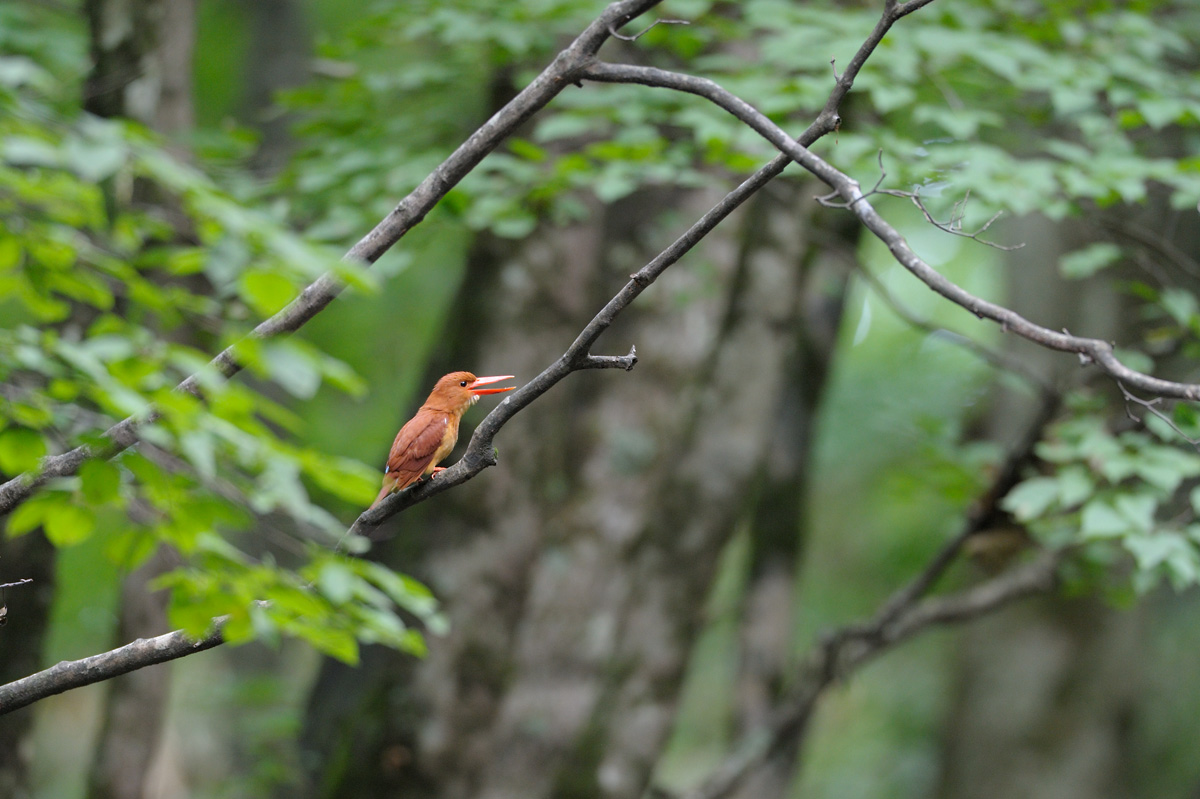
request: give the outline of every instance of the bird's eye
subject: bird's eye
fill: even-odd
[[[464,380],[459,382],[461,387],[465,387],[468,385],[468,381]]]

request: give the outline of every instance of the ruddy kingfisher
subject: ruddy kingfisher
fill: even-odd
[[[512,375],[477,377],[468,371],[457,371],[445,375],[438,380],[432,392],[413,418],[399,430],[389,453],[381,490],[371,507],[375,506],[389,494],[403,489],[424,476],[443,470],[437,464],[450,454],[457,441],[460,420],[466,410],[482,396],[510,391],[516,387],[480,388],[483,386],[512,378]]]

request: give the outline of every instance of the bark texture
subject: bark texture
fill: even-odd
[[[192,99],[192,57],[195,35],[195,0],[85,0],[85,11],[88,17],[93,65],[85,85],[85,109],[100,116],[135,119],[161,132],[170,133],[191,129],[194,118]]]
[[[737,737],[766,728],[781,700],[783,688],[794,665],[792,654],[796,581],[805,539],[804,506],[810,479],[811,447],[819,403],[825,389],[845,302],[849,271],[822,248],[810,250],[804,261],[803,309],[796,323],[796,341],[787,370],[786,386],[776,413],[776,446],[763,466],[750,521],[751,548],[749,570],[741,607],[739,630],[739,665],[735,686],[735,732]],[[768,762],[733,795],[746,798],[769,799],[785,795],[797,763],[795,743],[773,752]],[[834,229],[829,214],[821,214],[817,224],[828,230]],[[851,251],[857,231],[846,230],[845,235]]]

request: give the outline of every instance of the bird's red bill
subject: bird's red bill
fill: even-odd
[[[501,393],[508,391],[514,390],[515,386],[491,388],[479,388],[479,386],[485,385],[513,378],[513,375],[494,376],[478,377],[470,384],[469,389],[471,393],[478,396]]]

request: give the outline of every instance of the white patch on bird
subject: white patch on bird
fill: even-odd
[[[470,399],[470,405],[474,405],[479,399],[480,395],[475,394],[471,394]]]

